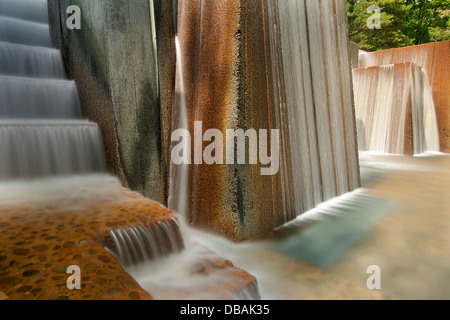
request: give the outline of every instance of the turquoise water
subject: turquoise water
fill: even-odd
[[[280,236],[273,244],[275,250],[300,261],[322,268],[326,268],[338,261],[340,257],[377,224],[378,220],[395,204],[394,200],[378,198],[368,195],[363,188],[348,196],[345,196],[320,206],[279,230]]]

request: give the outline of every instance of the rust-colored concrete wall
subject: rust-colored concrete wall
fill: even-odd
[[[428,75],[433,92],[433,97],[436,107],[438,122],[441,148],[441,152],[450,153],[450,116],[449,112],[450,108],[450,41],[444,41],[442,42],[432,43],[409,47],[381,51],[370,53],[365,53],[360,56],[360,63],[362,68],[406,62],[412,62],[421,67],[425,68]]]
[[[194,121],[203,121],[203,130],[218,129],[225,134],[227,129],[270,129],[268,111],[267,94],[262,17],[259,2],[235,1],[189,1],[179,1],[178,32],[182,54],[182,61],[188,118],[188,130],[194,134]],[[196,226],[230,236],[235,240],[255,237],[273,229],[273,204],[272,177],[261,177],[259,165],[214,165],[198,164],[191,167],[192,189],[189,220]]]
[[[198,164],[190,166],[190,189],[186,206],[190,222],[197,226],[223,234],[235,240],[257,237],[292,219],[319,203],[359,187],[358,157],[355,146],[354,121],[345,3],[341,0],[308,1],[290,1],[294,14],[289,21],[300,21],[302,25],[291,29],[282,16],[289,14],[284,2],[276,0],[253,1],[235,0],[226,1],[184,0],[178,3],[178,31],[187,107],[188,129],[194,135],[194,121],[203,120],[203,130],[218,129],[225,135],[226,129],[265,129],[280,129],[282,136],[280,173],[273,176],[261,176],[262,165],[214,165]],[[122,1],[120,6],[110,0],[92,1],[78,0],[73,2],[82,8],[82,30],[70,31],[64,28],[66,1],[51,0],[50,4],[51,22],[55,43],[62,49],[70,76],[77,80],[85,114],[100,124],[105,140],[109,167],[128,187],[162,203],[167,203],[169,183],[179,182],[175,176],[169,182],[170,150],[169,135],[173,131],[180,95],[180,70],[174,73],[172,1]],[[291,50],[288,39],[300,30],[303,36],[300,53],[294,50],[289,58],[283,52]],[[300,113],[308,113],[305,124],[296,121]],[[304,78],[305,85],[295,82],[290,83],[289,77]],[[288,100],[289,114],[282,108]],[[296,94],[304,90],[305,98]],[[301,54],[301,63],[295,60]]]
[[[180,108],[179,99],[182,89],[181,77],[185,87],[188,130],[201,141],[204,130],[217,129],[225,135],[227,129],[253,129],[280,130],[280,171],[274,176],[261,176],[261,165],[217,165],[195,164],[190,167],[187,212],[191,223],[195,226],[222,234],[237,241],[261,236],[323,201],[359,187],[359,173],[356,143],[354,109],[351,84],[351,72],[345,2],[327,0],[317,6],[315,1],[290,1],[295,13],[291,16],[285,2],[275,0],[253,1],[234,0],[230,1],[181,0],[178,9],[178,36],[180,43],[182,71],[178,68],[174,109]],[[304,42],[292,51],[287,38],[301,30]],[[285,17],[294,22],[300,19],[303,25],[289,30],[289,22],[282,21]],[[203,121],[203,132],[194,134],[194,121]],[[308,113],[307,119],[301,118],[306,123],[295,123],[299,114]],[[320,140],[316,136],[318,127],[329,129],[321,132]],[[318,155],[317,149],[325,141],[329,142]],[[289,77],[303,79],[299,82],[291,81]],[[286,56],[283,51],[289,51],[292,56]],[[315,30],[308,35],[308,27]],[[202,143],[202,150],[208,144]],[[306,22],[315,17],[314,22]]]

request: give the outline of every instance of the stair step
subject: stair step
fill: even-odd
[[[77,89],[74,81],[62,80],[38,79],[22,77],[0,76],[0,118],[52,118],[61,119],[74,118],[76,119],[81,117],[81,112]]]
[[[5,75],[29,77],[51,78],[60,79],[66,79],[65,71],[62,58],[60,51],[56,49],[17,44],[6,42],[0,42],[0,75]]]
[[[63,175],[85,174],[105,171],[105,163],[101,136],[97,124],[85,121],[73,121],[69,122],[59,121],[28,121],[24,122],[7,120],[3,125],[0,121],[0,144],[3,150],[0,154],[0,180],[25,179],[31,179],[50,176]]]
[[[34,22],[44,23],[48,24],[48,9],[46,0],[0,0],[0,15],[22,19]]]
[[[29,45],[35,46],[48,47],[52,47],[50,35],[49,25],[42,23],[30,22],[23,20],[19,19],[0,16],[0,41]]]

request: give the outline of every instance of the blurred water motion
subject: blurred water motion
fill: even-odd
[[[363,189],[323,204],[291,223],[286,225],[264,240],[236,244],[197,230],[189,230],[190,237],[201,243],[207,243],[210,248],[256,276],[263,299],[450,299],[450,289],[447,279],[450,275],[450,255],[448,249],[450,242],[450,220],[448,216],[450,205],[450,156],[434,153],[411,157],[363,153],[361,159],[363,175]],[[380,266],[382,273],[382,290],[372,291],[366,288],[367,268],[372,265]]]

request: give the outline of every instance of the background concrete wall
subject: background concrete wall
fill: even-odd
[[[108,166],[112,173],[118,175],[126,186],[158,202],[165,203],[166,177],[164,142],[162,138],[159,72],[157,54],[156,24],[155,13],[151,8],[153,1],[145,0],[71,0],[49,0],[49,14],[52,36],[55,46],[61,49],[69,77],[76,81],[80,96],[84,116],[98,123],[104,139]],[[67,10],[68,5],[78,5],[81,10],[81,30],[70,30],[66,28]],[[164,16],[159,8],[158,17]],[[167,109],[167,94],[164,94],[166,106]],[[158,25],[164,25],[159,17]]]

